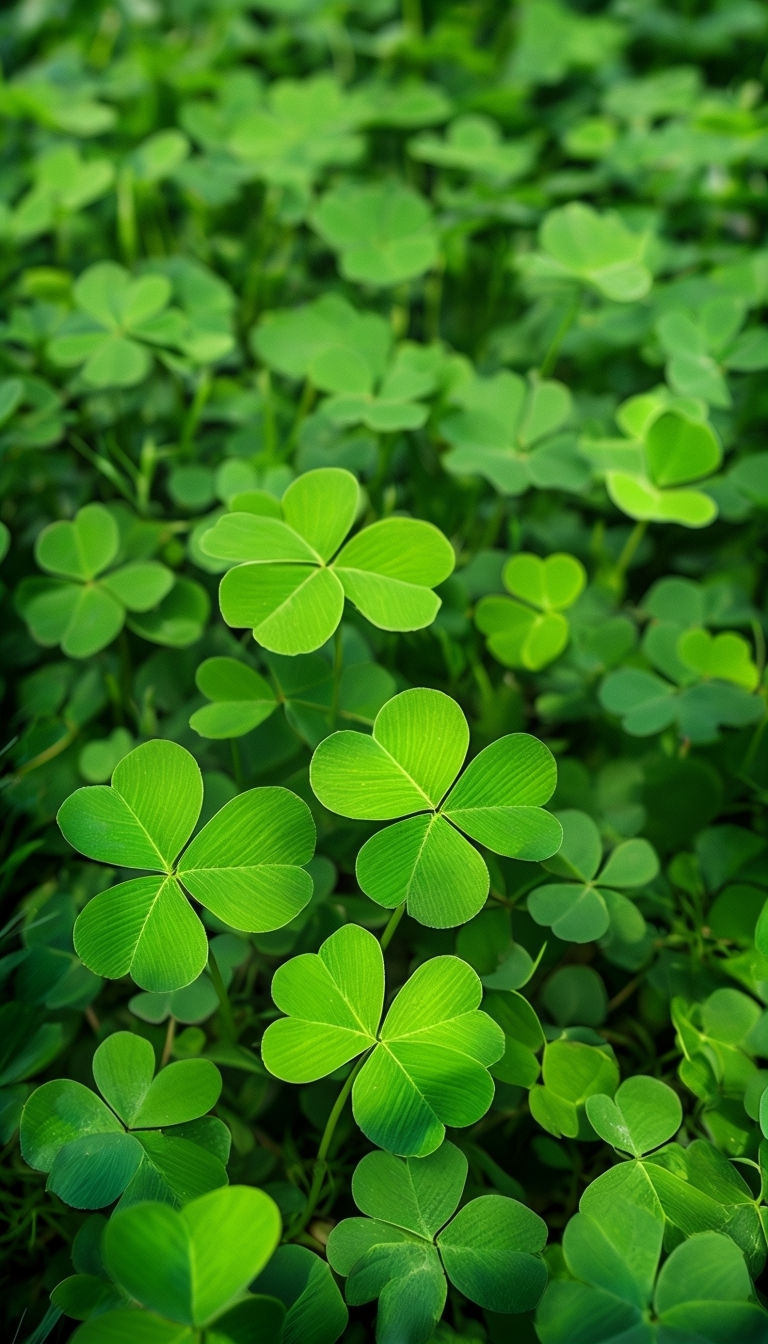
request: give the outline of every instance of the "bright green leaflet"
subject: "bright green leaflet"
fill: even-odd
[[[492,595],[483,597],[477,606],[475,619],[478,627],[488,638],[488,649],[498,660],[508,666],[539,670],[558,657],[568,644],[569,626],[562,612],[574,603],[585,586],[587,576],[579,559],[564,553],[551,554],[543,560],[534,554],[520,553],[508,559],[501,577],[512,598]]]
[[[272,652],[293,655],[318,650],[333,634],[340,621],[346,597],[368,621],[384,630],[418,630],[432,623],[441,601],[431,590],[446,579],[455,567],[452,547],[434,525],[410,518],[391,517],[372,524],[343,544],[357,514],[360,497],[356,478],[342,468],[319,468],[300,477],[284,492],[281,519],[238,512],[223,516],[202,538],[204,552],[236,564],[221,581],[220,602],[225,622],[234,627],[253,627],[254,638]]]
[[[619,1082],[619,1072],[614,1059],[607,1046],[603,1048],[575,1040],[553,1040],[545,1046],[542,1067],[542,1083],[533,1087],[530,1094],[530,1106],[533,1117],[544,1129],[558,1137],[564,1136],[583,1139],[591,1137],[593,1132],[585,1111],[585,1102],[588,1097],[598,1093],[612,1096]]]
[[[397,285],[421,275],[432,267],[438,258],[438,241],[429,206],[425,199],[412,189],[399,182],[384,182],[359,186],[349,183],[332,188],[321,199],[311,216],[311,225],[325,242],[339,253],[339,269],[345,279],[378,287]]]
[[[273,977],[272,994],[277,1007],[288,1016],[268,1025],[262,1041],[262,1059],[270,1072],[289,1082],[308,1082],[323,1077],[364,1052],[368,1055],[352,1086],[352,1106],[357,1124],[372,1142],[402,1155],[424,1156],[439,1147],[447,1125],[461,1127],[472,1124],[486,1112],[493,1096],[493,1084],[486,1070],[503,1052],[503,1035],[497,1025],[477,1008],[482,996],[481,982],[469,966],[454,957],[440,956],[422,964],[399,992],[380,1027],[384,990],[384,969],[381,949],[375,937],[355,924],[341,928],[323,942],[318,953],[301,954],[279,968]]]
[[[162,875],[134,878],[97,895],[85,908],[75,924],[75,948],[87,966],[112,979],[129,973],[142,989],[159,992],[177,989],[197,978],[205,964],[209,949],[204,927],[187,900],[185,890],[226,924],[245,931],[262,932],[284,926],[309,903],[313,884],[304,867],[314,852],[315,828],[307,804],[287,790],[273,786],[248,790],[228,802],[187,845],[202,807],[202,777],[193,756],[171,741],[155,740],[136,748],[121,760],[113,773],[111,786],[88,786],[71,795],[60,808],[57,820],[66,839],[89,858],[132,869],[162,870]]]
[[[643,917],[623,894],[623,890],[643,887],[654,880],[660,870],[657,855],[647,840],[635,837],[621,842],[602,865],[602,844],[597,826],[587,814],[572,809],[556,815],[563,828],[563,844],[557,855],[547,861],[547,867],[557,876],[567,880],[536,887],[528,897],[528,910],[537,923],[550,927],[554,933],[565,941],[587,943],[606,935],[613,920],[621,920],[637,926],[636,937],[641,939],[645,926]]]
[[[172,1128],[205,1115],[217,1101],[222,1087],[218,1069],[208,1060],[182,1060],[169,1064],[155,1076],[155,1054],[148,1040],[123,1030],[106,1038],[93,1055],[93,1077],[107,1104],[81,1083],[66,1079],[47,1082],[33,1092],[21,1113],[21,1150],[28,1164],[49,1174],[47,1187],[76,1208],[101,1208],[123,1195],[123,1203],[141,1199],[147,1182],[169,1202],[184,1202],[188,1197],[226,1183],[226,1171],[215,1153],[181,1135],[174,1136]]]
[[[281,1344],[333,1344],[344,1333],[348,1320],[348,1313],[340,1291],[327,1262],[311,1251],[299,1245],[281,1245],[252,1286],[254,1291],[276,1298],[285,1305],[286,1311],[280,1338]]]
[[[640,521],[671,522],[692,528],[705,527],[717,517],[718,509],[713,498],[695,485],[716,470],[721,463],[722,449],[713,429],[705,422],[689,418],[678,410],[669,410],[655,416],[642,435],[642,447],[646,474],[632,474],[618,470],[609,470],[606,475],[606,486],[613,503],[630,517]]]
[[[64,321],[48,348],[48,353],[53,362],[66,367],[81,366],[84,383],[94,388],[133,386],[143,381],[151,371],[152,361],[150,350],[154,345],[175,344],[177,332],[172,313],[167,307],[171,294],[171,285],[163,275],[145,275],[133,280],[124,268],[112,262],[98,262],[79,275],[73,291],[77,311]]]
[[[651,289],[652,275],[643,261],[647,238],[628,229],[618,214],[612,212],[601,214],[588,205],[580,202],[572,202],[564,207],[551,211],[546,215],[539,234],[540,252],[532,254],[524,270],[532,277],[546,279],[568,279],[592,286],[608,299],[624,303],[641,298]]]
[[[35,640],[45,646],[60,645],[64,653],[73,658],[86,658],[110,644],[122,630],[127,613],[147,612],[156,607],[174,586],[173,572],[158,561],[133,561],[110,570],[119,550],[119,530],[110,512],[100,504],[90,504],[79,510],[73,521],[61,521],[49,525],[39,535],[34,549],[38,565],[54,577],[50,579],[26,578],[18,587],[15,601]]]
[[[592,1126],[604,1140],[620,1150],[639,1157],[664,1143],[676,1133],[682,1122],[682,1106],[676,1093],[666,1084],[657,1078],[639,1076],[626,1079],[618,1088],[613,1098],[597,1094],[586,1099],[586,1112]]]
[[[548,1235],[543,1220],[515,1200],[492,1194],[472,1200],[456,1213],[467,1175],[467,1159],[452,1143],[446,1142],[426,1157],[403,1160],[383,1152],[370,1153],[357,1165],[352,1182],[353,1198],[365,1217],[345,1219],[334,1228],[328,1242],[328,1258],[333,1269],[346,1277],[349,1302],[380,1301],[376,1340],[395,1340],[399,1329],[414,1341],[428,1341],[445,1304],[445,1276],[471,1300],[493,1311],[512,1313],[529,1310],[537,1304],[546,1282],[546,1269],[539,1255]]]
[[[372,736],[344,730],[327,737],[313,753],[309,782],[320,802],[331,811],[354,818],[376,820],[407,817],[369,839],[358,854],[356,869],[359,883],[368,896],[390,909],[406,902],[409,914],[430,927],[452,927],[477,915],[488,895],[489,879],[485,863],[464,835],[500,854],[527,860],[546,859],[560,847],[560,825],[540,808],[554,790],[557,767],[547,747],[528,734],[513,734],[494,742],[477,756],[457,780],[468,748],[469,729],[461,708],[443,692],[416,687],[391,698],[374,719]]]

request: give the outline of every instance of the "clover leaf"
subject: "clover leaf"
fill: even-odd
[[[488,116],[470,113],[455,118],[447,127],[444,138],[425,132],[408,142],[408,153],[417,160],[438,167],[453,169],[488,180],[500,186],[526,175],[533,162],[534,148],[530,142],[523,139],[504,141],[496,122]]]
[[[641,440],[643,466],[638,470],[608,470],[605,480],[608,492],[614,504],[630,517],[639,520],[676,523],[691,528],[704,527],[713,521],[718,511],[715,501],[695,485],[716,470],[721,463],[722,449],[713,429],[704,421],[687,417],[679,409],[654,414],[644,427]]]
[[[384,373],[392,341],[391,327],[376,313],[359,312],[340,295],[326,293],[311,303],[294,308],[265,313],[252,333],[251,342],[255,352],[271,368],[289,378],[306,379],[324,393],[369,393],[375,380]]]
[[[321,407],[323,416],[334,425],[349,425],[362,424],[379,434],[418,428],[425,424],[429,414],[429,408],[422,400],[436,391],[445,362],[445,355],[439,346],[402,342],[377,386],[337,394],[327,399]]]
[[[349,1314],[336,1281],[327,1262],[315,1253],[299,1245],[284,1244],[279,1247],[265,1268],[251,1286],[253,1291],[277,1299],[287,1308],[279,1344],[335,1344],[346,1328]]]
[[[743,686],[715,680],[695,681],[695,673],[690,672],[695,684],[675,685],[654,672],[638,667],[625,667],[609,672],[599,688],[599,701],[605,709],[621,717],[623,730],[632,736],[645,737],[677,724],[679,734],[693,743],[708,743],[717,741],[721,727],[742,727],[759,721],[766,710],[760,696],[747,693]]]
[[[533,278],[554,279],[564,278],[590,285],[606,298],[619,302],[630,302],[644,297],[651,288],[652,274],[643,260],[648,236],[631,232],[618,214],[612,212],[600,213],[591,206],[581,202],[571,202],[546,214],[539,233],[540,251],[532,254],[521,263],[525,272]]]
[[[485,747],[457,780],[470,742],[468,724],[458,704],[440,691],[417,687],[394,696],[377,714],[371,735],[344,730],[332,734],[317,747],[310,766],[310,785],[321,803],[331,811],[356,819],[377,820],[407,818],[373,835],[358,853],[356,872],[361,888],[376,902],[391,909],[405,902],[413,918],[431,927],[453,927],[478,913],[487,898],[490,878],[484,861],[464,835],[500,854],[526,860],[546,859],[558,849],[561,838],[560,824],[541,808],[556,787],[556,765],[547,747],[529,734],[510,734]]]
[[[216,1135],[210,1148],[203,1130],[196,1138],[180,1127],[205,1115],[218,1100],[222,1081],[216,1066],[206,1059],[181,1060],[165,1066],[155,1077],[155,1053],[149,1041],[126,1030],[107,1036],[93,1055],[93,1076],[104,1101],[81,1083],[68,1079],[50,1081],[37,1088],[25,1103],[20,1122],[20,1143],[25,1162],[48,1175],[47,1188],[76,1209],[102,1208],[122,1196],[124,1203],[145,1199],[149,1192],[172,1203],[184,1203],[188,1198],[227,1183],[224,1165],[216,1150],[220,1136]]]
[[[594,1094],[586,1099],[586,1111],[590,1122],[600,1137],[621,1151],[639,1157],[660,1146],[676,1133],[682,1122],[682,1106],[676,1093],[667,1084],[653,1077],[636,1076],[623,1081],[612,1098],[601,1094]]]
[[[456,1213],[467,1175],[467,1158],[451,1142],[445,1142],[427,1157],[402,1159],[383,1152],[368,1153],[358,1164],[352,1178],[352,1194],[364,1217],[345,1218],[332,1229],[327,1248],[330,1267],[347,1278],[346,1297],[353,1306],[378,1298],[376,1344],[390,1344],[407,1337],[412,1344],[427,1344],[446,1304],[446,1278],[472,1301],[497,1313],[528,1312],[537,1304],[546,1283],[546,1268],[539,1254],[548,1234],[543,1220],[515,1199],[494,1194],[476,1197]]]
[[[273,689],[266,680],[247,664],[237,659],[226,657],[213,657],[206,660],[198,666],[195,676],[196,686],[212,702],[193,712],[189,725],[202,736],[213,739],[238,737],[250,731],[266,720],[276,708],[278,701]]]
[[[87,857],[118,866],[151,871],[154,876],[133,878],[94,896],[77,919],[74,932],[75,949],[87,966],[110,979],[130,974],[139,987],[156,993],[177,989],[195,980],[206,963],[209,948],[204,927],[187,900],[186,891],[217,917],[238,930],[263,932],[284,926],[309,903],[313,882],[304,867],[314,852],[315,828],[307,804],[286,789],[272,786],[248,790],[232,799],[187,843],[200,814],[203,795],[202,775],[192,755],[172,741],[152,740],[130,751],[114,769],[111,786],[86,786],[68,797],[58,812],[58,822],[65,839]]]
[[[504,665],[538,670],[557,658],[566,646],[569,638],[568,620],[561,613],[576,601],[586,582],[586,574],[580,561],[571,555],[560,553],[550,555],[543,559],[531,553],[521,553],[507,560],[501,579],[513,598],[491,595],[483,597],[477,605],[475,617],[478,628],[488,636],[488,649]]]
[[[528,909],[533,919],[539,924],[551,927],[554,933],[565,941],[583,943],[599,939],[607,933],[612,921],[634,928],[636,941],[643,937],[645,926],[642,916],[623,893],[624,889],[644,887],[656,877],[659,871],[658,857],[647,840],[637,837],[620,842],[603,865],[600,834],[593,819],[581,811],[568,810],[556,814],[563,828],[562,849],[547,864],[548,868],[567,881],[536,887],[528,897]]]
[[[256,640],[274,653],[293,654],[314,652],[331,637],[340,622],[346,597],[372,624],[387,630],[418,630],[433,622],[441,601],[431,590],[453,571],[454,551],[440,531],[428,522],[396,516],[373,523],[345,542],[359,508],[360,490],[354,475],[340,468],[320,468],[300,476],[284,491],[281,518],[238,512],[222,516],[200,542],[206,554],[240,564],[226,573],[220,585],[220,603],[225,622],[234,627],[252,627]]]
[[[572,399],[566,386],[553,380],[530,378],[528,382],[516,374],[504,371],[488,378],[476,375],[460,385],[451,395],[449,409],[440,421],[440,434],[452,446],[442,461],[446,469],[456,475],[482,475],[500,494],[515,496],[522,494],[532,485],[542,489],[581,490],[589,480],[590,472],[586,462],[578,455],[575,436],[562,430],[571,415]]]
[[[750,646],[746,640],[735,633],[727,632],[711,635],[706,630],[693,628],[686,631],[678,638],[676,654],[686,666],[706,679],[716,678],[739,686],[748,691],[755,691],[759,685],[760,673],[752,658]]]
[[[115,1211],[104,1230],[102,1249],[104,1265],[116,1287],[142,1311],[122,1306],[90,1318],[73,1335],[74,1344],[124,1344],[133,1339],[139,1344],[194,1344],[202,1330],[217,1340],[256,1339],[279,1339],[286,1309],[275,1299],[244,1292],[270,1259],[280,1240],[281,1220],[277,1206],[267,1193],[249,1186],[232,1186],[201,1195],[177,1210],[155,1201]]]
[[[491,1104],[494,1088],[487,1070],[504,1052],[502,1029],[478,1008],[483,990],[476,973],[457,957],[440,955],[422,964],[398,993],[380,1026],[385,987],[383,955],[375,936],[359,926],[347,924],[324,941],[318,952],[297,956],[277,969],[271,986],[275,1005],[288,1016],[268,1025],[262,1041],[262,1058],[269,1072],[289,1082],[308,1082],[320,1079],[364,1052],[367,1056],[351,1087],[353,1111],[358,1126],[373,1143],[400,1155],[424,1156],[440,1147],[447,1125],[463,1127],[478,1121]]]
[[[35,557],[40,567],[55,577],[51,579],[23,579],[16,592],[16,604],[37,642],[45,646],[60,645],[64,653],[73,658],[86,658],[106,647],[116,638],[125,623],[127,613],[150,612],[168,595],[174,584],[173,571],[153,560],[136,560],[111,569],[120,547],[119,529],[111,513],[100,504],[90,504],[79,510],[72,521],[58,521],[43,529],[35,543]]]
[[[108,158],[82,159],[78,148],[70,144],[62,144],[39,155],[33,161],[34,184],[17,203],[10,218],[10,229],[16,240],[24,242],[58,226],[62,218],[79,211],[105,195],[114,180],[114,169]]]
[[[657,320],[656,332],[667,358],[667,378],[674,391],[683,396],[700,398],[712,406],[726,408],[733,403],[723,370],[748,371],[768,367],[768,344],[764,331],[756,327],[740,332],[746,316],[746,304],[737,296],[719,295],[705,301],[695,313],[675,307],[663,313]]]
[[[438,256],[438,242],[429,205],[421,195],[400,181],[358,185],[348,182],[332,188],[323,195],[310,217],[312,227],[333,250],[340,254],[339,269],[344,279],[380,287],[398,285],[421,275],[436,263]]]
[[[532,1116],[542,1128],[559,1138],[563,1136],[584,1140],[593,1137],[593,1132],[585,1110],[586,1099],[595,1094],[606,1094],[612,1096],[619,1082],[619,1072],[612,1052],[607,1045],[593,1045],[577,1039],[555,1039],[545,1046],[542,1064],[542,1082],[530,1089],[529,1102]]]
[[[54,363],[66,367],[82,365],[82,378],[92,388],[127,387],[141,383],[151,370],[152,358],[148,347],[168,344],[167,306],[171,295],[171,283],[162,275],[146,275],[133,279],[124,268],[112,261],[95,263],[80,275],[73,288],[77,311],[65,320],[48,346],[48,355]]]
[[[263,105],[244,109],[233,119],[224,143],[231,153],[250,167],[254,176],[280,186],[308,187],[325,166],[352,164],[360,158],[365,143],[357,132],[369,113],[366,97],[359,90],[349,91],[331,75],[320,73],[306,78],[276,80],[270,84]]]

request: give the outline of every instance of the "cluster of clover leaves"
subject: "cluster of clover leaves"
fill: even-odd
[[[621,1083],[612,1053],[599,1036],[545,1039],[534,1012],[515,988],[531,973],[514,965],[484,977],[461,955],[433,955],[389,986],[384,954],[404,913],[431,930],[466,926],[486,907],[491,881],[485,853],[545,865],[561,880],[532,888],[527,902],[533,919],[575,943],[611,937],[630,949],[645,938],[645,921],[621,890],[646,885],[659,871],[655,852],[645,839],[626,839],[605,861],[595,822],[579,811],[547,812],[558,774],[551,750],[527,732],[503,734],[466,761],[471,734],[460,705],[439,689],[386,687],[369,732],[342,728],[319,738],[309,767],[310,790],[323,809],[355,820],[392,823],[370,835],[357,853],[356,876],[363,894],[392,914],[380,936],[352,921],[279,966],[271,980],[276,1016],[262,1031],[260,1068],[291,1084],[341,1078],[304,1201],[289,1221],[281,1247],[281,1213],[269,1193],[226,1183],[231,1132],[211,1111],[222,1089],[215,1057],[183,1057],[156,1070],[152,1046],[133,1032],[117,1031],[101,1043],[92,1058],[96,1092],[76,1080],[52,1080],[33,1090],[21,1112],[21,1154],[63,1202],[82,1210],[116,1207],[95,1247],[75,1249],[75,1274],[54,1288],[53,1306],[81,1320],[76,1344],[297,1338],[305,1312],[317,1314],[313,1340],[334,1341],[345,1328],[348,1312],[331,1271],[344,1280],[347,1305],[378,1301],[377,1340],[426,1344],[443,1314],[449,1282],[472,1302],[496,1314],[538,1311],[537,1328],[544,1343],[572,1340],[582,1317],[608,1311],[614,1331],[644,1331],[650,1309],[665,1330],[695,1332],[699,1319],[737,1321],[745,1340],[763,1327],[742,1253],[753,1247],[751,1225],[730,1241],[723,1219],[679,1223],[677,1183],[696,1180],[684,1165],[690,1151],[667,1144],[683,1121],[679,1098],[664,1082],[640,1075]],[[154,738],[123,753],[107,784],[85,785],[64,800],[57,817],[65,841],[125,880],[103,884],[73,922],[74,951],[93,977],[134,979],[147,1020],[192,1020],[208,976],[226,1010],[226,936],[209,941],[210,927],[264,937],[294,925],[313,899],[316,823],[308,803],[289,788],[264,786],[241,791],[198,824],[204,804],[203,776],[193,755],[172,741]],[[359,484],[345,469],[320,469],[298,478],[276,506],[227,511],[203,537],[203,549],[230,564],[220,583],[222,615],[285,658],[311,655],[335,633],[347,598],[370,621],[389,631],[424,627],[441,606],[434,589],[453,569],[453,550],[436,527],[412,518],[384,518],[347,537],[359,509]],[[568,1224],[563,1250],[570,1277],[547,1286],[546,1223],[514,1194],[484,1194],[462,1203],[468,1158],[445,1134],[478,1124],[492,1103],[496,1080],[529,1088],[531,1113],[551,1135],[598,1135],[633,1160],[592,1183],[588,1205]],[[584,575],[566,555],[542,561],[520,554],[506,565],[506,586],[532,603],[514,627],[532,658],[563,637],[558,610],[577,594]],[[348,1097],[355,1123],[374,1148],[356,1165],[350,1190],[361,1215],[338,1222],[327,1241],[327,1261],[298,1244],[326,1190],[328,1151]],[[236,660],[211,659],[200,682],[214,700],[197,731],[244,733],[277,707],[268,683]],[[72,579],[99,571],[81,559],[93,545],[93,510],[40,542],[70,549]],[[689,1235],[658,1269],[666,1225]],[[509,598],[491,599],[502,631]]]

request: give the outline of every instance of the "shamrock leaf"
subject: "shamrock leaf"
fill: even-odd
[[[702,681],[680,687],[644,668],[626,667],[609,672],[599,688],[599,701],[605,709],[621,717],[624,731],[633,736],[643,737],[655,734],[676,723],[680,736],[698,744],[716,742],[721,727],[742,727],[760,720],[764,713],[764,704],[759,696],[750,694],[740,686],[721,681]]]
[[[467,1158],[451,1142],[445,1142],[427,1157],[402,1159],[383,1152],[368,1153],[357,1166],[352,1179],[353,1199],[365,1217],[343,1219],[331,1232],[327,1248],[329,1263],[336,1272],[347,1277],[346,1300],[355,1305],[379,1298],[376,1339],[381,1344],[407,1338],[414,1344],[431,1339],[446,1300],[446,1278],[471,1300],[491,1311],[510,1313],[528,1311],[537,1304],[546,1282],[546,1268],[539,1254],[548,1236],[544,1221],[516,1200],[497,1195],[485,1195],[473,1200],[455,1214],[467,1176]]]
[[[25,376],[0,380],[0,450],[18,450],[50,446],[58,442],[63,434],[64,424],[62,401],[59,393],[44,380],[34,377]]]
[[[110,979],[129,974],[141,988],[157,993],[177,989],[196,979],[206,963],[208,947],[205,929],[186,898],[185,890],[221,920],[239,930],[264,932],[284,926],[309,903],[313,883],[304,868],[314,850],[315,828],[307,805],[287,789],[276,787],[253,788],[232,799],[187,844],[202,807],[202,776],[194,759],[182,746],[156,739],[133,749],[116,766],[110,786],[90,786],[77,790],[61,806],[57,819],[65,839],[87,857],[122,867],[149,870],[157,875],[133,878],[94,896],[77,919],[74,934],[75,948],[87,966]]]
[[[188,1198],[226,1183],[224,1164],[216,1151],[218,1135],[210,1148],[203,1131],[196,1139],[173,1130],[205,1115],[218,1100],[222,1081],[216,1066],[206,1059],[181,1060],[165,1066],[155,1077],[155,1054],[150,1042],[128,1031],[119,1031],[106,1038],[93,1055],[93,1075],[104,1101],[81,1083],[68,1079],[48,1081],[34,1091],[21,1111],[20,1142],[25,1162],[48,1175],[47,1187],[74,1208],[98,1209],[123,1196],[123,1203],[144,1199],[148,1190],[172,1203],[184,1203]],[[209,1122],[223,1131],[219,1121]]]
[[[123,628],[127,612],[147,612],[158,606],[174,586],[174,574],[165,566],[153,560],[136,560],[110,570],[121,546],[118,527],[110,512],[100,504],[90,504],[79,510],[73,521],[58,521],[43,529],[36,541],[35,556],[39,566],[55,577],[51,580],[24,579],[16,591],[16,604],[37,642],[47,646],[59,644],[68,657],[86,658],[110,644]]]
[[[533,164],[534,146],[524,139],[504,142],[496,121],[482,114],[465,114],[454,119],[447,128],[444,138],[428,133],[423,133],[408,142],[408,152],[414,159],[439,167],[452,169],[488,180],[499,187],[525,175]]]
[[[142,1344],[193,1344],[203,1330],[212,1339],[280,1339],[285,1309],[275,1299],[245,1294],[245,1290],[266,1265],[280,1241],[281,1223],[278,1207],[266,1193],[248,1186],[232,1186],[194,1198],[179,1211],[152,1200],[133,1208],[120,1208],[111,1216],[103,1235],[103,1263],[113,1282],[126,1297],[146,1310],[140,1312],[123,1307],[92,1317],[72,1336],[76,1344],[127,1344],[130,1339]],[[178,1326],[195,1327],[183,1331]]]
[[[586,814],[572,809],[556,814],[563,828],[563,842],[560,852],[546,864],[552,872],[568,880],[537,887],[528,897],[528,909],[533,919],[539,924],[551,927],[554,933],[565,941],[581,943],[599,939],[607,933],[612,921],[635,931],[634,942],[643,937],[645,923],[640,913],[622,893],[623,889],[644,887],[658,875],[659,865],[655,851],[648,841],[637,837],[622,841],[602,865],[602,844],[596,823]]]
[[[706,679],[716,678],[742,687],[748,691],[755,691],[759,685],[760,673],[752,658],[749,643],[739,635],[729,632],[712,635],[702,628],[686,630],[680,637],[677,644],[677,655],[686,666]]]
[[[356,819],[377,820],[406,817],[370,838],[359,853],[355,870],[362,889],[376,902],[391,909],[405,902],[412,917],[431,927],[450,927],[465,922],[480,910],[488,895],[489,877],[485,863],[464,835],[500,854],[527,860],[545,859],[555,852],[561,841],[560,825],[541,808],[556,787],[556,765],[547,747],[529,734],[511,734],[487,746],[456,780],[465,758],[470,735],[466,720],[458,704],[438,690],[415,688],[393,697],[377,714],[371,735],[341,730],[319,744],[310,764],[310,783],[320,802],[331,811]]]
[[[594,1094],[586,1099],[586,1113],[591,1124],[600,1137],[621,1151],[639,1157],[663,1144],[676,1133],[682,1122],[682,1107],[678,1096],[668,1085],[653,1077],[637,1076],[628,1079],[619,1086],[613,1098],[600,1094]]]
[[[516,374],[505,371],[488,378],[475,376],[459,386],[449,399],[451,407],[440,421],[441,436],[452,446],[442,461],[447,470],[456,475],[481,475],[502,494],[515,496],[524,493],[530,486],[580,491],[589,480],[589,467],[578,455],[575,436],[561,430],[571,413],[572,401],[569,391],[563,384],[552,380],[530,378],[528,384]]]
[[[324,194],[310,217],[311,226],[332,249],[340,254],[339,269],[344,279],[380,287],[398,285],[421,275],[436,263],[438,256],[438,242],[429,205],[423,197],[399,181],[358,185],[348,182],[333,188]]]
[[[696,488],[685,488],[714,472],[721,463],[722,451],[713,429],[705,422],[687,417],[678,409],[655,414],[645,426],[641,441],[644,466],[640,471],[609,470],[606,474],[607,490],[614,504],[632,519],[673,523],[696,528],[706,526],[717,516],[717,505],[711,497]]]
[[[533,278],[555,279],[566,278],[591,286],[608,299],[625,303],[642,298],[651,289],[652,275],[643,260],[648,237],[631,232],[619,216],[611,211],[601,215],[589,205],[579,202],[572,202],[545,215],[539,234],[540,250],[524,260],[524,271]]]
[[[279,1010],[289,1015],[267,1026],[262,1042],[262,1058],[269,1072],[289,1082],[308,1082],[321,1078],[363,1053],[368,1054],[353,1082],[352,1101],[356,1122],[371,1142],[401,1155],[424,1156],[439,1147],[447,1125],[462,1127],[472,1124],[486,1112],[493,1096],[493,1083],[486,1069],[503,1053],[502,1030],[478,1008],[483,990],[475,971],[453,956],[439,956],[422,964],[399,992],[380,1027],[384,993],[384,965],[380,945],[371,933],[356,925],[346,925],[324,941],[317,953],[302,954],[279,967],[272,981],[272,996]]]
[[[445,355],[439,346],[402,343],[377,386],[338,394],[327,399],[322,406],[322,415],[334,425],[363,424],[377,433],[387,433],[422,427],[428,418],[429,408],[421,401],[436,390],[445,361]]]
[[[225,622],[234,627],[252,626],[256,640],[275,653],[292,654],[314,652],[332,636],[341,619],[345,597],[373,624],[388,631],[422,629],[433,621],[441,602],[431,589],[449,576],[455,563],[452,547],[434,525],[410,518],[391,517],[372,524],[344,543],[359,508],[359,487],[353,475],[340,468],[322,468],[302,474],[283,494],[282,519],[239,511],[223,516],[205,533],[201,544],[206,553],[238,564],[225,575],[220,585],[220,603]]]
[[[545,1045],[542,1067],[542,1083],[533,1086],[528,1097],[532,1116],[544,1129],[558,1138],[564,1136],[581,1139],[589,1139],[594,1134],[585,1110],[586,1100],[595,1093],[613,1095],[619,1081],[619,1072],[610,1047],[591,1045],[580,1040],[556,1039]]]
[[[534,554],[521,553],[508,559],[502,574],[502,581],[513,598],[491,595],[483,597],[477,605],[476,620],[479,629],[488,636],[488,649],[498,660],[508,666],[520,666],[537,671],[559,656],[568,643],[569,625],[562,612],[575,602],[586,582],[586,575],[579,559],[564,553],[551,554],[543,560]]]
[[[10,228],[13,235],[21,243],[56,228],[63,216],[76,213],[104,195],[110,189],[114,176],[114,168],[108,158],[82,159],[78,148],[74,145],[64,144],[38,155],[33,161],[34,184],[17,203],[10,218]]]
[[[361,157],[365,142],[357,132],[367,117],[369,110],[364,95],[357,91],[349,91],[330,74],[317,74],[306,78],[276,80],[270,84],[262,107],[247,108],[234,118],[224,143],[230,152],[249,166],[254,176],[279,186],[309,187],[325,166],[353,164]]]
[[[715,407],[726,408],[733,402],[723,371],[730,369],[745,371],[768,367],[768,342],[762,329],[751,328],[739,335],[746,316],[746,304],[737,296],[723,295],[706,300],[694,313],[674,307],[660,316],[656,324],[656,332],[667,359],[666,376],[671,387],[678,395],[699,398]]]
[[[278,1299],[287,1308],[279,1344],[333,1344],[343,1334],[348,1322],[348,1313],[336,1281],[327,1262],[318,1255],[299,1245],[284,1244],[279,1247],[265,1268],[252,1285],[254,1292]]]
[[[198,666],[195,676],[197,688],[213,702],[192,713],[189,725],[203,737],[215,739],[238,737],[250,731],[266,720],[277,707],[277,698],[270,684],[249,666],[240,660],[227,657],[214,657],[206,660]]]
[[[312,303],[294,308],[265,313],[252,333],[251,343],[256,354],[271,368],[288,378],[306,379],[321,391],[331,393],[368,393],[385,369],[392,341],[391,327],[375,313],[360,313],[338,294],[326,293]]]
[[[99,262],[85,270],[74,284],[73,293],[78,311],[66,319],[48,346],[48,355],[54,363],[67,367],[82,365],[82,377],[87,385],[96,388],[133,386],[143,381],[151,370],[152,359],[147,346],[168,344],[169,331],[167,306],[171,295],[170,282],[162,275],[146,275],[133,279],[124,268],[112,262]]]

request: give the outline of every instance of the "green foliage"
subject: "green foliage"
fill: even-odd
[[[0,692],[3,707],[0,974],[3,1337],[21,1344],[452,1344],[762,1344],[768,1334],[768,945],[765,560],[768,253],[766,245],[765,7],[751,0],[584,0],[407,0],[27,1],[1,9]]]

